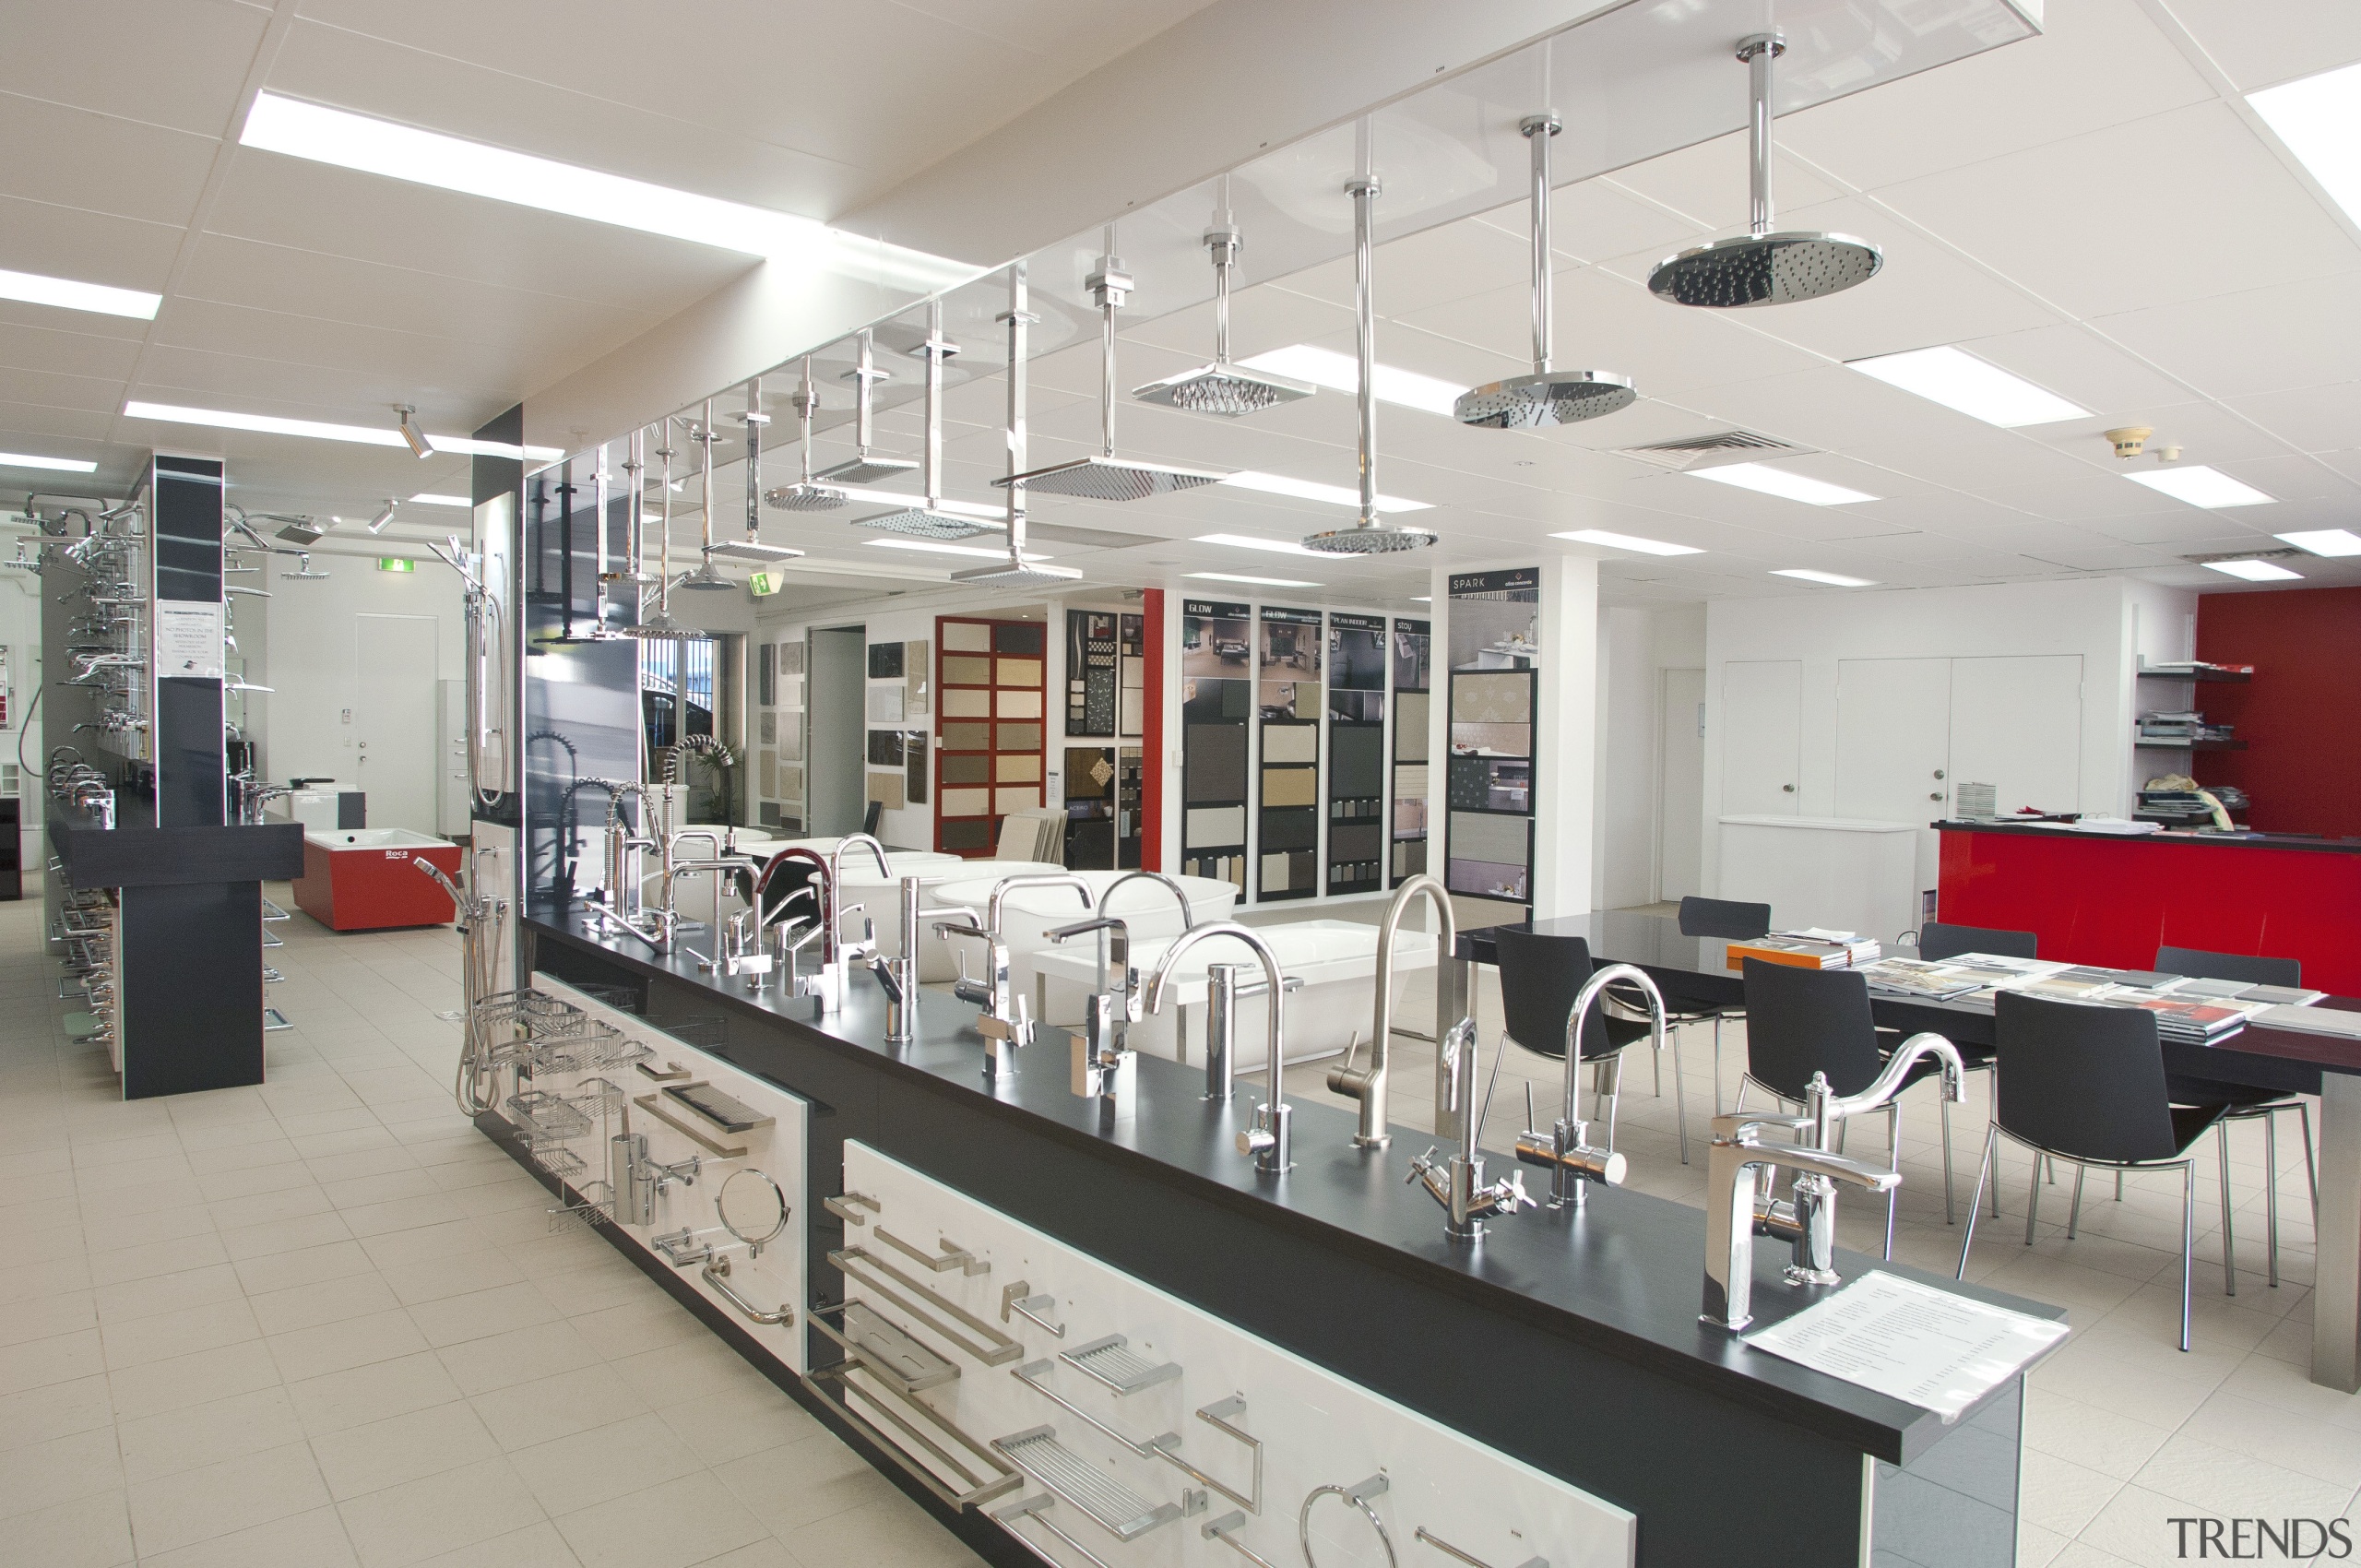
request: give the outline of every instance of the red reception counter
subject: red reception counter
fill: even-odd
[[[2361,995],[2361,840],[2255,834],[2220,835],[2169,831],[2142,836],[2119,836],[2019,826],[1940,821],[1940,917],[1943,922],[2036,932],[2041,957],[2126,968],[2148,968],[2161,945],[2298,958],[2306,986],[2341,995]]]

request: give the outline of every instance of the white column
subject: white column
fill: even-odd
[[[1592,908],[1597,711],[1598,641],[1597,572],[1596,560],[1560,556],[1541,562],[1539,640],[1542,653],[1538,682],[1534,789],[1535,822],[1534,918],[1548,919],[1587,912]]]

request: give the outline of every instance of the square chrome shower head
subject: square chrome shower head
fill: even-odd
[[[1083,576],[1079,570],[1053,566],[1030,558],[1020,561],[1012,560],[987,566],[955,571],[950,574],[950,581],[969,584],[1011,587],[1044,586],[1077,581]]]
[[[911,461],[864,455],[814,472],[813,482],[824,485],[872,486],[889,480],[915,473],[920,465]]]
[[[1217,361],[1133,389],[1134,398],[1187,411],[1228,418],[1241,417],[1315,395],[1317,388],[1311,384]]]
[[[806,553],[801,550],[753,540],[732,540],[716,543],[709,552],[712,557],[745,561],[760,564],[800,558]]]
[[[943,540],[955,540],[995,530],[993,525],[928,509],[922,505],[908,507],[854,519],[851,526],[921,539]]]
[[[1021,484],[1030,493],[1121,502],[1180,492],[1224,481],[1228,473],[1130,461],[1102,456],[1075,459],[991,481],[997,488]]]

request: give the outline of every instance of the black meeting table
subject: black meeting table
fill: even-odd
[[[2211,1046],[2163,1041],[2168,1071],[2321,1097],[2312,1381],[2347,1393],[2361,1392],[2361,1040],[2251,1025]],[[1727,963],[1726,940],[1684,934],[1673,917],[1604,910],[1524,923],[1513,928],[1585,939],[1596,963],[1631,963],[1648,974],[1674,1010],[1742,1004],[1742,976]],[[1991,1045],[1995,1020],[1988,1004],[1893,1000],[1871,994],[1876,1022],[1908,1033],[1931,1029],[1964,1045]],[[1493,926],[1460,932],[1443,988],[1451,995],[1472,999],[1472,967],[1498,963]],[[2361,998],[2328,997],[2316,1006],[2361,1012]]]

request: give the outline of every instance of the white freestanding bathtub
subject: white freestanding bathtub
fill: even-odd
[[[1123,917],[1134,943],[1177,935],[1182,928],[1181,911],[1169,890],[1146,878],[1127,883],[1116,896],[1113,909],[1105,908],[1105,890],[1133,873],[1091,869],[1069,873],[1052,866],[1050,871],[1078,876],[1092,889],[1092,907],[1086,909],[1071,888],[1024,888],[1012,893],[1003,909],[1003,934],[1011,952],[1011,980],[1019,995],[1033,996],[1035,955],[1054,949],[1047,940],[1046,932],[1104,913]],[[969,880],[946,883],[938,891],[941,905],[968,909],[979,924],[984,923],[992,886],[1009,872],[999,869],[1017,862],[969,862],[986,873]],[[1227,881],[1192,876],[1173,876],[1186,897],[1193,923],[1229,918],[1238,889]],[[980,972],[981,956],[967,941],[967,973]],[[943,979],[955,974],[960,954],[953,950]],[[1095,955],[1095,941],[1082,944],[1085,950]],[[952,947],[929,938],[928,947]]]

